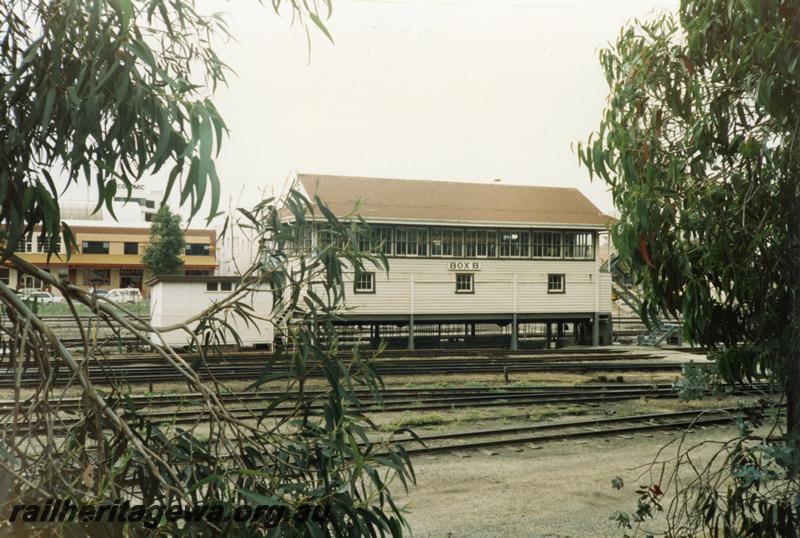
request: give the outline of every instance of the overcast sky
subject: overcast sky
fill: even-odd
[[[219,55],[236,70],[228,88],[218,91],[215,100],[231,130],[217,164],[226,197],[243,195],[242,205],[253,205],[260,190],[280,189],[288,175],[300,172],[415,179],[440,179],[487,182],[500,177],[504,183],[577,187],[606,212],[613,210],[610,194],[602,183],[590,182],[586,168],[580,167],[570,144],[584,139],[598,126],[608,90],[597,58],[597,49],[614,40],[627,20],[677,8],[678,0],[333,0],[333,13],[327,24],[335,43],[313,28],[310,52],[303,32],[286,13],[282,18],[251,0],[206,0],[200,5],[226,12],[235,41],[218,46]]]

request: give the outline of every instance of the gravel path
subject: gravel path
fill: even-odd
[[[415,537],[457,538],[468,537],[594,537],[619,536],[623,534],[608,517],[615,511],[631,511],[635,506],[636,499],[634,491],[639,484],[637,479],[641,472],[632,468],[650,462],[658,449],[677,434],[656,432],[635,437],[603,439],[575,440],[544,444],[535,449],[528,447],[504,447],[494,450],[495,456],[486,451],[419,457],[413,461],[418,480],[416,488],[399,500],[409,509],[408,518]],[[693,440],[730,437],[735,431],[729,428],[710,428],[688,435]],[[621,491],[611,488],[611,478],[622,476],[626,485]]]

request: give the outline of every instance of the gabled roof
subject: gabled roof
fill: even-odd
[[[357,202],[361,204],[356,213],[367,221],[388,221],[469,223],[489,225],[576,226],[596,228],[603,228],[614,222],[613,218],[604,214],[577,189],[571,188],[487,184],[444,181],[389,179],[326,175],[298,174],[298,179],[304,191],[311,197],[318,195],[338,217],[353,212]]]

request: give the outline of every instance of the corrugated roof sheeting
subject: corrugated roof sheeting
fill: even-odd
[[[469,183],[446,181],[412,180],[301,174],[297,178],[308,196],[318,195],[338,217],[352,212],[358,200],[362,204],[356,212],[366,220],[436,221],[490,223],[594,226],[601,228],[613,223],[614,219],[604,214],[577,189],[571,188]]]

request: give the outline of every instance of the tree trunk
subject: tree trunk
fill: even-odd
[[[797,451],[800,452],[800,344],[800,335],[796,329],[798,320],[800,320],[800,309],[797,305],[797,300],[795,300],[795,304],[792,309],[793,327],[790,353],[788,357],[789,364],[787,370],[786,388],[787,400],[787,432],[790,437],[794,439],[794,444]]]
[[[790,192],[792,196],[792,210],[789,214],[789,253],[791,261],[791,273],[789,294],[791,307],[790,318],[790,340],[788,345],[786,386],[787,402],[787,433],[793,441],[796,451],[800,452],[800,193],[798,187],[800,182],[794,181]]]

